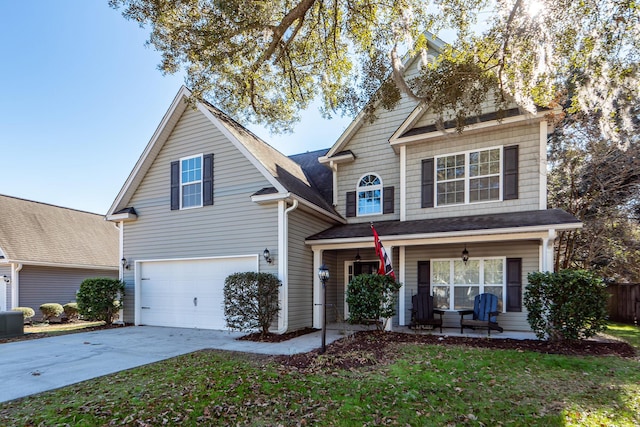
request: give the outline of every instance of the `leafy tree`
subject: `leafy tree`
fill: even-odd
[[[281,283],[277,276],[270,273],[243,272],[230,275],[225,279],[224,290],[224,312],[228,328],[247,331],[259,328],[262,335],[268,334],[269,328],[276,317],[280,309],[278,300],[279,290]]]
[[[570,212],[583,222],[583,229],[559,232],[556,244],[556,270],[571,268],[588,269],[608,278],[618,281],[640,282],[640,149],[637,135],[631,138],[630,148],[624,151],[610,145],[603,136],[592,115],[573,114],[566,117],[551,136],[549,143],[549,157],[551,169],[548,178],[550,207],[558,207]],[[634,115],[639,116],[640,107]]]
[[[545,273],[537,272],[528,274],[528,285],[525,291],[523,302],[528,312],[527,319],[532,329],[540,339],[565,340],[586,339],[606,329],[608,292],[602,280],[594,274],[585,270],[563,270],[556,273]]]
[[[350,315],[348,321],[351,323],[366,323],[375,322],[378,329],[383,329],[385,325],[379,322],[380,319],[389,319],[395,315],[398,298],[398,291],[402,285],[389,276],[376,274],[362,274],[355,277],[349,284],[347,288],[347,292],[346,301],[349,306]]]
[[[569,81],[573,88],[569,97],[569,111],[597,112],[600,129],[607,138],[623,144],[632,132],[630,102],[638,97],[640,66],[640,3],[624,0],[397,0],[313,0],[248,2],[241,0],[108,0],[112,7],[122,9],[126,18],[150,27],[150,43],[162,53],[162,61],[159,67],[164,73],[174,73],[184,66],[187,84],[195,94],[208,99],[239,119],[266,124],[274,130],[287,130],[314,98],[319,96],[323,103],[323,115],[360,112],[366,105],[393,108],[403,93],[425,103],[436,112],[448,112],[461,123],[463,117],[475,115],[482,100],[473,94],[479,89],[493,88],[500,107],[511,97],[528,112],[539,106],[553,106],[559,95],[568,93],[563,82]],[[454,38],[435,63],[429,63],[425,49],[431,33],[437,36],[446,32]],[[424,72],[415,80],[405,80],[402,57],[408,46],[408,55],[420,56]]]
[[[121,307],[121,302],[125,295],[125,284],[121,280],[109,278],[87,278],[81,283],[80,288],[76,296],[77,302],[77,307],[80,315],[89,320],[99,320],[103,321],[108,325],[112,324],[113,320],[117,318],[117,314]]]

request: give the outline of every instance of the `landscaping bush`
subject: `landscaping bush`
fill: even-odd
[[[529,284],[526,289],[523,302],[528,311],[527,319],[532,329],[540,339],[565,340],[586,339],[606,329],[608,292],[604,283],[601,278],[586,270],[565,270],[555,273],[548,273],[535,272],[528,275]]]
[[[121,300],[125,294],[125,284],[121,280],[109,278],[90,278],[84,280],[81,284],[76,297],[79,314],[88,320],[99,320],[103,321],[108,325],[112,324],[113,320],[117,318]]]
[[[389,319],[395,315],[398,298],[398,291],[402,285],[389,276],[376,274],[363,274],[355,277],[349,284],[347,288],[347,295],[346,300],[349,307],[350,316],[348,320],[350,323],[363,324],[368,324],[374,322],[378,329],[384,329],[385,326],[378,321],[381,319]]]
[[[16,307],[11,310],[13,311],[18,311],[22,312],[24,321],[29,322],[31,322],[31,318],[35,315],[35,311],[30,307]]]
[[[275,275],[268,273],[245,272],[232,274],[225,279],[224,292],[224,311],[227,327],[242,331],[248,331],[260,328],[262,335],[266,335],[270,326],[280,310],[278,299],[278,295],[281,282]]]
[[[42,320],[43,322],[48,321],[53,318],[58,317],[64,312],[63,305],[56,303],[44,303],[39,308],[43,316]]]
[[[68,320],[74,320],[78,319],[79,315],[79,311],[77,303],[76,303],[71,302],[64,305],[63,308],[65,315]]]

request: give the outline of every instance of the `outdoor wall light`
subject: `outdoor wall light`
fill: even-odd
[[[0,277],[2,278],[1,279],[7,284],[9,284],[11,280],[9,276],[4,275]]]
[[[469,253],[465,244],[465,247],[463,251],[462,252],[462,259],[465,265],[466,265],[469,259]]]
[[[361,257],[359,253],[359,249],[358,247],[357,253],[355,257],[355,262],[358,263],[361,261]]]
[[[121,262],[123,269],[129,270],[130,267],[129,263],[126,258],[123,257],[121,260]]]
[[[263,253],[263,256],[265,260],[268,264],[271,264],[273,261],[271,257],[270,251],[266,248]]]

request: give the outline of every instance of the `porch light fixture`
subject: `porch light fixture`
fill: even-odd
[[[268,264],[271,264],[273,261],[271,257],[270,250],[269,252],[268,248],[265,248],[264,253],[263,251],[263,256],[265,260]]]
[[[465,265],[468,263],[469,257],[469,253],[465,244],[465,247],[463,251],[462,252],[462,259]]]
[[[326,353],[326,320],[327,316],[326,309],[327,306],[326,301],[326,282],[328,281],[330,276],[329,271],[325,264],[322,264],[318,271],[318,276],[322,284],[323,292],[323,320],[322,333],[321,350],[321,354]]]
[[[359,249],[358,248],[357,253],[355,257],[355,262],[358,263],[361,261],[361,257],[359,253]]]
[[[128,261],[127,259],[123,257],[121,260],[121,264],[123,268],[124,269],[129,270],[130,266]]]
[[[9,284],[11,280],[9,276],[4,275],[0,277],[6,284]]]

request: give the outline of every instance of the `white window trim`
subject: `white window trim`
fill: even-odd
[[[448,285],[450,289],[449,298],[449,307],[446,311],[456,311],[454,297],[455,299],[455,294],[454,290],[456,286],[479,286],[479,294],[484,293],[484,261],[498,259],[503,261],[502,290],[502,313],[506,312],[507,273],[506,268],[506,257],[470,257],[469,261],[479,260],[480,262],[479,278],[481,283],[477,284],[458,284],[454,283],[454,261],[461,261],[457,258],[437,258],[431,259],[432,267],[434,262],[441,262],[445,261],[449,262],[449,281]],[[444,286],[444,284],[434,284],[434,269],[430,268],[430,292],[433,296],[433,286]],[[491,284],[487,286],[498,286],[497,284]]]
[[[504,146],[491,146],[493,147],[480,148],[434,156],[434,175],[433,179],[434,185],[434,207],[444,207],[459,206],[471,204],[475,205],[478,204],[499,202],[503,201],[503,176]],[[469,182],[471,178],[469,172],[469,156],[471,152],[479,152],[492,150],[495,149],[500,149],[500,160],[499,162],[500,170],[498,174],[499,178],[499,198],[496,200],[489,200],[470,202],[469,192],[470,190]],[[440,158],[455,156],[461,154],[465,155],[465,176],[463,180],[464,182],[464,203],[446,204],[438,205],[438,184],[455,180],[438,181],[437,176],[437,163]],[[480,177],[473,177],[474,179]]]
[[[363,217],[383,214],[384,210],[384,190],[383,181],[379,174],[373,173],[365,173],[357,180],[356,189],[356,217]],[[370,213],[360,214],[359,207],[359,200],[360,202],[359,193],[362,191],[374,191],[378,189],[380,190],[380,211],[375,213]],[[375,186],[365,187],[360,187],[360,183],[365,176],[373,176],[377,177],[381,184]],[[367,190],[359,190],[362,188],[367,188]]]
[[[180,195],[179,193],[180,210],[194,209],[203,207],[203,187],[204,165],[203,153],[200,154],[183,157],[179,159],[179,181]],[[183,173],[182,165],[184,160],[188,160],[198,158],[198,156],[201,160],[200,164],[201,166],[201,177],[199,181],[192,181],[186,184],[182,180],[182,171]],[[191,185],[199,182],[200,186],[200,201],[199,205],[190,206],[186,207],[183,206],[183,189],[185,185]]]

